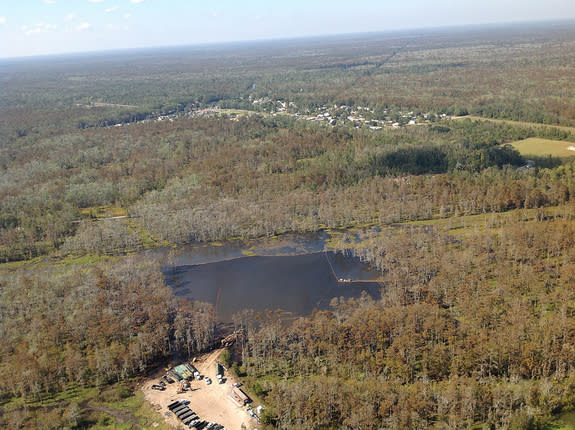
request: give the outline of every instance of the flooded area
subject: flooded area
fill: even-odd
[[[292,236],[247,243],[238,242],[184,247],[170,258],[170,263],[163,268],[166,281],[178,297],[212,303],[216,306],[217,317],[220,322],[231,322],[233,314],[245,309],[252,309],[256,311],[279,310],[292,315],[303,315],[311,313],[315,308],[325,309],[334,297],[360,297],[364,291],[374,298],[379,298],[381,285],[377,283],[378,273],[356,257],[332,251],[325,251],[326,236],[320,234],[311,236]]]

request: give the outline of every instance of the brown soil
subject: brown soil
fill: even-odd
[[[159,373],[149,380],[144,381],[141,388],[146,398],[161,415],[165,417],[166,422],[175,428],[185,428],[179,419],[168,410],[167,406],[175,400],[186,399],[190,401],[189,407],[204,421],[220,423],[228,430],[241,430],[244,423],[246,429],[255,429],[258,421],[250,417],[245,407],[241,407],[228,398],[232,385],[235,381],[227,372],[224,376],[225,384],[219,384],[216,377],[216,362],[223,349],[219,349],[200,356],[193,363],[203,377],[209,377],[213,384],[207,385],[204,379],[191,381],[191,390],[177,395],[178,383],[166,384],[166,391],[152,390],[151,386],[157,383],[164,373]]]

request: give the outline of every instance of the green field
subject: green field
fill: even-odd
[[[560,141],[538,138],[530,138],[514,142],[510,144],[524,156],[542,156],[565,157],[571,157],[575,156],[575,147],[572,142]]]

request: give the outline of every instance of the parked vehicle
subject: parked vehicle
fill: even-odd
[[[193,420],[188,424],[189,428],[193,428],[194,427],[202,421],[198,418],[197,418]]]
[[[195,413],[183,419],[182,421],[184,425],[188,425],[193,421],[199,418],[198,417]]]
[[[186,409],[190,409],[188,407],[184,405],[181,405],[171,411],[177,416],[181,411],[182,411]]]
[[[178,417],[179,419],[183,421],[185,419],[195,414],[194,413],[192,410],[191,410],[189,409],[184,412],[179,414]]]
[[[180,402],[179,401],[175,401],[171,403],[166,407],[170,410],[172,410],[179,406],[180,406]]]

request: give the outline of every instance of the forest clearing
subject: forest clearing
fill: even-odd
[[[166,384],[166,391],[159,391],[151,388],[164,373],[159,373],[148,380],[142,382],[141,387],[147,401],[151,403],[156,411],[165,417],[166,422],[176,428],[182,425],[179,419],[168,410],[168,404],[180,399],[190,400],[189,407],[197,414],[200,419],[210,422],[214,422],[223,425],[227,430],[254,429],[258,422],[255,418],[251,418],[245,407],[240,406],[230,399],[230,390],[237,380],[228,372],[224,375],[225,383],[219,384],[216,375],[216,366],[223,349],[217,349],[208,353],[197,356],[194,365],[204,378],[200,380],[191,380],[191,389],[178,393],[178,383]],[[212,383],[206,384],[206,377],[211,379]]]
[[[547,156],[552,157],[575,157],[575,147],[573,143],[567,142],[562,142],[554,140],[537,138],[528,138],[523,140],[509,143],[515,148],[525,157],[532,156],[543,157]]]

